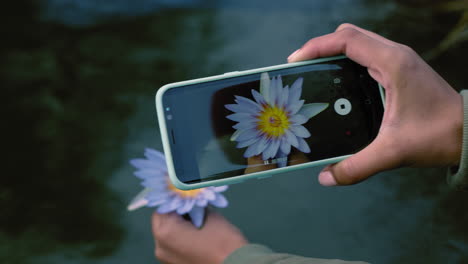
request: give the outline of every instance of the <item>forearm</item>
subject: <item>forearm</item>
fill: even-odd
[[[242,247],[233,252],[232,254],[227,257],[223,264],[243,264],[247,263],[264,264],[366,264],[366,262],[345,261],[336,259],[332,260],[326,259],[309,258],[287,254],[277,253],[274,252],[270,249],[264,246],[256,244],[249,244]]]

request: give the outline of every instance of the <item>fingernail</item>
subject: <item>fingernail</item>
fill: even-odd
[[[337,184],[336,180],[335,179],[331,173],[330,171],[324,171],[319,174],[319,179],[318,179],[320,184],[324,186],[336,186]]]
[[[301,50],[299,49],[298,49],[295,51],[290,55],[289,56],[287,59],[289,62],[293,57],[294,59],[294,56]]]

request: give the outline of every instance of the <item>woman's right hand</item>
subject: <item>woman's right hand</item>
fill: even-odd
[[[374,33],[349,24],[343,24],[333,33],[309,40],[305,45],[290,56],[287,61],[292,62],[343,54],[363,66],[367,67],[370,75],[385,88],[386,98],[384,115],[380,130],[375,140],[368,146],[359,152],[340,162],[326,167],[319,175],[319,182],[326,186],[353,184],[362,181],[379,172],[403,166],[424,167],[458,165],[461,156],[463,117],[463,105],[461,96],[440,76],[409,47],[386,39]]]

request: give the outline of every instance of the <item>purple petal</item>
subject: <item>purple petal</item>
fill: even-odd
[[[258,141],[252,145],[249,146],[246,150],[243,155],[244,158],[248,158],[257,155],[255,153],[257,142],[258,144]]]
[[[232,135],[230,139],[232,141],[236,141],[241,132],[241,130],[236,130]]]
[[[148,201],[148,202],[147,206],[150,207],[155,207],[165,203],[167,201],[163,199],[160,200],[156,200]]]
[[[250,145],[244,153],[243,157],[247,158],[260,154],[267,146],[267,140],[265,137],[261,137],[260,140],[256,141],[254,144]]]
[[[238,143],[236,147],[239,148],[243,148],[251,145],[258,141],[259,139],[258,137],[254,137],[254,138],[240,142]]]
[[[193,224],[198,228],[199,228],[202,226],[204,219],[205,212],[205,208],[201,207],[195,206],[189,213],[190,216]]]
[[[289,92],[289,86],[284,87],[281,91],[281,98],[280,96],[278,106],[280,107],[284,107],[286,104],[288,100]]]
[[[217,192],[216,197],[214,200],[210,201],[210,205],[211,204],[217,207],[222,208],[223,208],[227,207],[228,203],[227,199],[224,196],[224,195],[218,193]]]
[[[298,145],[297,149],[305,153],[310,153],[310,149],[308,145],[304,139],[302,138],[298,138],[299,146]]]
[[[286,108],[287,111],[289,111],[290,115],[294,115],[300,110],[304,103],[304,100],[301,100],[297,101],[293,104],[289,104]]]
[[[281,160],[277,162],[278,169],[279,168],[285,167],[287,166],[287,162],[288,162],[286,158],[285,160]]]
[[[290,131],[294,133],[297,137],[306,138],[310,137],[311,134],[310,133],[304,126],[300,125],[298,126],[291,126],[289,129]]]
[[[166,182],[160,178],[155,178],[149,177],[151,178],[145,178],[142,182],[141,180],[141,185],[147,188],[156,189],[165,188],[166,186]]]
[[[206,207],[208,203],[209,202],[205,199],[201,197],[199,198],[197,198],[196,203],[197,206],[202,207]]]
[[[271,88],[271,81],[267,72],[265,72],[261,74],[260,81],[260,93],[264,99],[266,103],[269,103],[271,99],[271,94],[270,96],[271,91],[270,86]],[[254,97],[255,99],[255,94]]]
[[[187,199],[189,200],[185,200],[182,204],[177,210],[177,213],[180,215],[182,215],[191,211],[195,203],[195,200],[193,199]]]
[[[139,169],[155,169],[166,168],[167,166],[164,160],[157,160],[137,159],[132,159],[131,161],[130,159],[130,164]]]
[[[279,105],[279,103],[283,94],[283,84],[282,80],[281,75],[278,75],[277,78],[276,86],[275,90],[276,97],[275,104],[278,105]]]
[[[239,96],[235,96],[236,99],[235,100],[239,105],[245,108],[247,108],[255,112],[257,112],[261,110],[261,106],[257,103],[245,97]]]
[[[264,151],[268,146],[269,141],[267,137],[262,137],[259,141],[255,148],[255,155],[258,155]]]
[[[155,161],[160,161],[165,163],[165,157],[163,153],[156,150],[150,148],[146,148],[144,154],[147,159]]]
[[[206,198],[205,199],[210,201],[215,199],[215,195],[216,193],[212,190],[208,189],[204,189],[202,193],[201,192],[202,197]]]
[[[291,149],[291,145],[285,137],[284,136],[281,140],[280,149],[283,154],[287,155],[289,154]]]
[[[298,142],[297,138],[291,131],[287,130],[285,130],[285,134],[284,137],[286,138],[287,142],[291,144],[293,146],[297,148],[299,143]]]
[[[252,116],[252,114],[246,113],[237,113],[226,116],[225,117],[233,121],[238,122],[246,121],[251,120],[255,117]]]
[[[236,141],[240,142],[248,140],[258,136],[259,133],[257,129],[249,129],[247,130],[239,130],[241,131],[239,135],[236,140]]]
[[[127,210],[131,211],[135,210],[144,206],[148,206],[149,201],[148,200],[146,197],[152,192],[152,189],[148,188],[145,188],[136,195],[131,201],[127,207]]]
[[[228,188],[228,186],[226,185],[222,186],[213,187],[214,191],[220,193],[226,191]]]
[[[301,125],[307,122],[309,120],[306,117],[300,114],[295,114],[297,115],[293,115],[289,120],[292,124],[297,125]]]
[[[259,111],[260,107],[258,106],[257,108],[253,108],[248,105],[242,104],[228,104],[224,107],[231,111],[237,113],[244,113],[255,114]]]
[[[148,201],[148,206],[157,206],[162,204],[166,202],[170,196],[171,195],[169,195],[165,193],[164,194],[160,193],[151,193],[145,197]]]
[[[241,107],[237,104],[227,104],[226,103],[225,108],[235,113],[240,112],[249,113],[246,111],[242,111]]]
[[[277,84],[277,78],[275,77],[274,76],[271,80],[270,86],[269,89],[269,99],[268,97],[267,101],[270,105],[274,105],[276,104],[277,94],[277,88],[276,90]]]
[[[276,139],[277,140],[272,140],[268,147],[263,151],[262,156],[263,160],[268,160],[266,159],[272,158],[275,156],[278,150],[280,144],[280,140]]]
[[[176,196],[175,196],[171,199],[169,199],[163,204],[158,207],[157,212],[161,214],[165,214],[173,211],[177,209],[178,207],[182,202],[180,197]]]
[[[150,187],[151,191],[152,192],[147,193],[145,197],[146,198],[149,200],[155,199],[168,198],[172,197],[174,194],[170,191],[168,190],[167,186],[160,186],[154,189]]]
[[[277,166],[281,168],[282,167],[288,166],[287,165],[287,154],[283,153],[280,148],[276,156],[276,158],[280,160],[277,162]]]
[[[283,84],[281,75],[278,75],[277,78],[277,90],[278,92],[283,90]],[[281,93],[278,94],[281,95]]]
[[[288,105],[295,104],[300,98],[302,91],[303,78],[301,77],[302,78],[298,78],[292,85],[290,89],[290,91],[288,101]]]
[[[311,104],[306,104],[302,106],[298,113],[304,116],[308,119],[309,119],[323,111],[327,108],[328,108],[329,104],[327,103],[309,103]]]
[[[233,126],[233,128],[239,130],[243,130],[255,128],[258,124],[257,125],[257,120],[253,119],[249,121],[244,121],[236,124],[236,125]]]
[[[134,172],[134,175],[141,179],[152,178],[159,178],[163,181],[167,173],[166,169],[145,169],[143,170],[139,170]]]
[[[254,98],[258,104],[263,105],[267,104],[265,99],[260,93],[255,90],[252,89],[251,92]]]
[[[281,91],[282,87],[279,86],[282,86],[282,81],[280,76],[276,76],[275,78],[274,76],[274,82],[272,81],[271,89],[274,95],[272,98],[271,103],[274,105],[278,105],[279,99],[281,95]]]

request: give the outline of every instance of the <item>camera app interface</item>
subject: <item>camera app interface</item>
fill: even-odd
[[[371,79],[365,68],[347,59],[333,61],[266,72],[170,89],[165,95],[163,102],[177,177],[183,182],[190,183],[229,177],[352,154],[367,146],[375,137],[379,129],[383,113],[382,100],[377,83]]]

